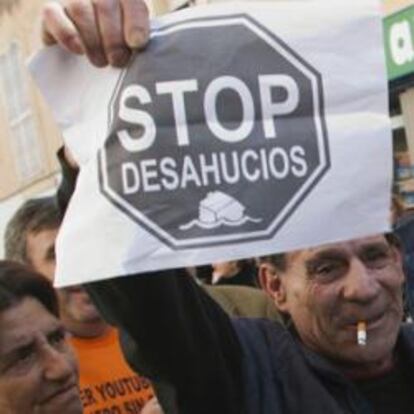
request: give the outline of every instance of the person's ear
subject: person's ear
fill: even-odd
[[[270,264],[266,263],[262,263],[259,267],[258,274],[259,283],[261,287],[272,299],[278,309],[283,312],[287,312],[287,298],[286,289],[282,280],[283,275]]]

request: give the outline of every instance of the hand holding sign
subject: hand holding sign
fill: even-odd
[[[113,66],[124,66],[128,61],[131,53],[131,49],[144,47],[147,42],[149,29],[148,12],[145,2],[141,0],[98,0],[93,2],[89,0],[65,0],[60,3],[56,2],[47,2],[43,9],[42,26],[42,35],[43,41],[46,45],[57,44],[76,54],[86,54],[91,62],[99,67],[109,64]]]

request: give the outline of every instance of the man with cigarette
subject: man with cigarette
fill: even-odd
[[[162,376],[171,376],[175,363],[186,367],[174,379],[181,413],[210,413],[214,406],[221,406],[223,413],[301,413],[411,413],[414,402],[410,389],[412,385],[414,346],[412,325],[401,327],[403,275],[399,250],[392,238],[379,235],[362,239],[293,252],[282,256],[275,270],[261,275],[262,283],[280,311],[286,315],[288,328],[262,320],[230,320],[213,305],[198,288],[182,276],[178,270],[134,277],[129,277],[91,285],[92,292],[106,309],[110,309],[129,332],[144,348],[152,346],[145,360],[163,359],[157,368]],[[150,338],[139,335],[138,327],[148,327],[150,320],[131,320],[129,314],[140,314],[144,292],[150,292],[150,296],[157,295],[165,306],[164,310],[178,338],[164,329],[162,339],[155,344]],[[116,294],[110,293],[109,288],[118,290]],[[157,323],[162,326],[162,316]],[[123,310],[118,304],[123,301]],[[188,344],[183,338],[189,338]]]
[[[377,236],[313,248],[290,253],[265,256],[260,259],[259,279],[263,287],[273,298],[277,307],[291,320],[301,341],[306,347],[327,357],[336,364],[341,364],[341,369],[352,379],[376,377],[389,370],[395,363],[393,352],[402,318],[402,285],[404,278],[401,269],[401,256],[397,241],[392,235]]]
[[[398,242],[391,236],[378,235],[369,237],[291,252],[262,262],[260,279],[263,287],[286,318],[288,327],[263,320],[231,319],[180,269],[120,278],[89,284],[87,288],[100,307],[140,346],[141,358],[146,361],[148,376],[163,379],[174,385],[180,414],[242,414],[286,414],[301,413],[314,414],[373,413],[378,414],[413,413],[414,397],[412,392],[414,367],[414,332],[412,326],[402,326],[402,286],[404,279]],[[63,206],[74,184],[75,172],[67,169],[60,198]],[[140,360],[136,360],[134,366],[140,366]]]

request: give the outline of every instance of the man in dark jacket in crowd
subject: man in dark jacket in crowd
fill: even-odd
[[[276,257],[271,271],[261,274],[261,282],[279,310],[290,320],[290,327],[263,320],[232,320],[180,269],[124,277],[90,284],[86,287],[106,316],[127,333],[131,340],[139,344],[140,355],[134,364],[153,379],[162,379],[174,385],[180,414],[242,414],[279,414],[302,413],[313,414],[374,413],[379,414],[412,413],[414,405],[413,384],[414,332],[411,326],[402,326],[402,285],[404,279],[398,245],[391,236],[377,235],[370,237],[292,252]],[[60,196],[61,207],[65,206],[75,184],[76,172],[66,166]],[[99,25],[99,13],[87,21]]]

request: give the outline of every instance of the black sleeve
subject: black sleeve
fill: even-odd
[[[77,177],[78,177],[78,170],[70,166],[66,161],[64,155],[64,147],[61,147],[57,153],[57,157],[60,165],[62,177],[60,183],[56,196],[56,202],[60,212],[63,216],[66,210],[69,203],[71,197],[75,189]]]
[[[241,401],[241,351],[230,320],[221,308],[194,283],[190,277],[180,270],[172,270],[148,274],[144,274],[113,279],[88,285],[88,290],[98,305],[120,329],[126,332],[138,345],[142,362],[138,370],[152,379],[165,381],[174,386],[180,413],[197,414],[206,413],[240,414],[242,411],[239,405]]]
[[[241,361],[242,357],[239,343],[229,318],[221,309],[183,270],[176,269],[145,274],[126,276],[88,284],[86,288],[97,305],[107,319],[121,329],[137,346],[140,359],[137,363],[140,372],[154,380],[165,381],[174,386],[180,414],[242,414]],[[65,175],[69,172],[64,170],[58,197],[61,208],[67,205],[76,180],[71,180],[74,174]]]

